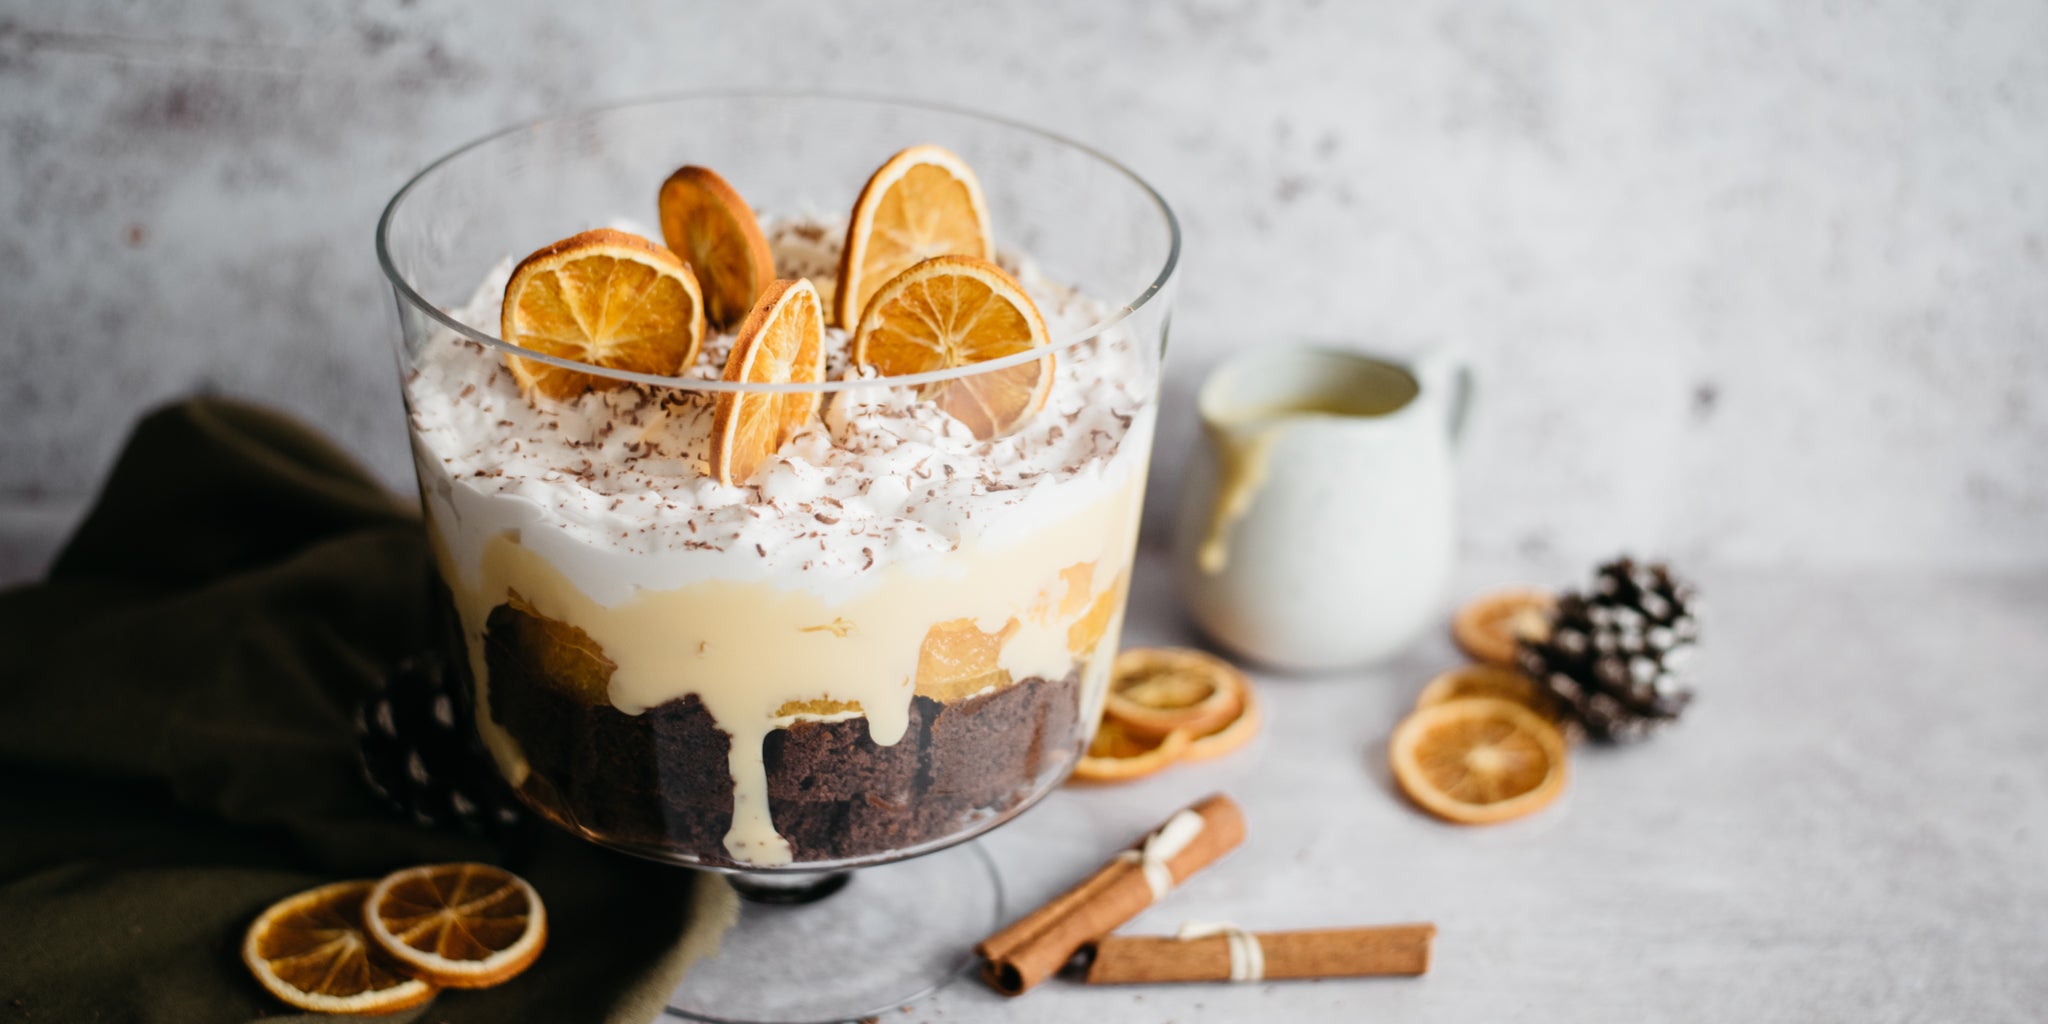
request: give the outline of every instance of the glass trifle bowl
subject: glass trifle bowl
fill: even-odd
[[[554,118],[486,137],[434,162],[394,196],[378,229],[379,256],[398,297],[402,390],[457,677],[486,750],[522,801],[549,821],[609,848],[731,875],[740,895],[800,903],[841,888],[888,899],[879,866],[921,857],[899,884],[951,924],[916,932],[947,947],[893,980],[856,983],[834,1008],[739,1005],[715,992],[690,1011],[716,1019],[829,1019],[956,965],[999,907],[984,855],[939,854],[1019,814],[1067,777],[1099,718],[1125,604],[1153,429],[1179,236],[1171,210],[1142,179],[1093,150],[1018,124],[929,105],[827,96],[711,95],[658,99]],[[737,327],[710,328],[685,365],[635,371],[542,354],[499,337],[506,282],[523,256],[575,233],[606,227],[662,242],[656,190],[681,165],[711,167],[757,211],[778,279],[807,281],[829,315],[855,196],[890,154],[921,143],[945,147],[978,176],[995,262],[1028,295],[1045,324],[1041,347],[910,375],[883,375],[852,356],[853,321],[824,328],[821,380],[772,384],[725,372]],[[722,405],[791,394],[811,412],[747,474],[724,483],[713,469]],[[1050,375],[1036,408],[994,430],[977,404],[1034,372]],[[522,388],[519,369],[583,373],[575,389]],[[734,993],[760,986],[763,956],[750,956]],[[850,927],[874,958],[880,936],[856,915]]]

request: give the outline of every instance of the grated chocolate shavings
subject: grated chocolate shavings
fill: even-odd
[[[1140,348],[1128,338],[1106,336],[1075,345],[1061,362],[1052,400],[1034,420],[1007,437],[985,440],[910,391],[882,388],[833,396],[815,420],[764,466],[758,481],[731,488],[708,481],[708,433],[715,415],[714,395],[636,385],[596,391],[558,402],[524,393],[497,354],[465,341],[468,353],[445,344],[407,374],[410,419],[428,457],[451,453],[448,474],[483,493],[515,495],[560,510],[561,527],[602,546],[627,547],[610,536],[618,526],[634,550],[722,550],[741,547],[741,525],[762,520],[757,556],[773,543],[782,565],[785,545],[803,546],[809,571],[850,574],[875,569],[882,556],[957,549],[981,530],[994,509],[1035,500],[1038,491],[1099,466],[1149,411]],[[1100,317],[1097,304],[1026,277],[1048,314]],[[686,376],[715,380],[733,343],[730,335],[709,336]],[[462,313],[465,322],[493,320],[501,291]],[[827,365],[845,371],[845,333],[833,328]],[[817,236],[820,251],[833,247],[831,233],[807,224],[801,233]],[[820,252],[801,247],[797,260],[819,262]],[[776,245],[800,234],[783,226]],[[632,514],[623,511],[627,495],[638,501]],[[1107,352],[1115,362],[1093,362]]]

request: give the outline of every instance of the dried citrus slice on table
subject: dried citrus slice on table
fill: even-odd
[[[1422,808],[1449,821],[1466,824],[1496,823],[1523,816],[1550,804],[1563,789],[1566,778],[1566,744],[1553,724],[1519,704],[1495,698],[1472,697],[1452,700],[1415,711],[1397,727],[1390,742],[1390,763],[1395,778],[1404,792]]]
[[[696,360],[705,327],[704,304],[695,275],[674,253],[634,234],[601,228],[573,236],[536,251],[516,267],[506,288],[500,328],[505,341],[529,351],[604,367],[665,376],[676,375]],[[610,378],[509,355],[506,363],[523,390],[557,399],[571,399],[587,390],[610,388],[623,382]]]
[[[1073,774],[1075,779],[1093,782],[1125,781],[1154,773],[1182,757],[1192,739],[1186,730],[1175,730],[1162,737],[1143,737],[1130,733],[1118,720],[1104,717],[1086,751],[1077,763]]]
[[[765,289],[741,328],[726,362],[722,379],[730,382],[779,383],[820,381],[824,371],[822,307],[815,289],[808,280],[777,280]],[[814,416],[820,399],[816,392],[720,392],[715,404],[711,456],[713,472],[723,484],[741,484]]]
[[[941,254],[993,259],[986,206],[977,177],[960,157],[936,145],[915,145],[894,155],[872,174],[855,203],[842,253],[835,298],[836,323],[849,329],[861,319],[869,300],[885,284],[917,263]]]
[[[1539,642],[1548,637],[1555,598],[1550,592],[1539,588],[1515,587],[1490,591],[1470,601],[1456,612],[1452,625],[1453,640],[1464,652],[1475,660],[1504,667],[1514,667],[1518,645],[1523,640]]]
[[[1261,726],[1262,718],[1259,702],[1253,690],[1247,688],[1238,711],[1230,720],[1208,731],[1194,734],[1182,760],[1199,761],[1221,756],[1235,751],[1249,742]]]
[[[703,294],[706,318],[713,328],[725,331],[741,321],[751,310],[760,294],[775,278],[774,257],[753,210],[727,181],[708,168],[692,165],[679,168],[662,184],[657,201],[665,245],[692,268]]]
[[[1260,713],[1251,683],[1235,666],[1202,651],[1178,648],[1132,648],[1119,653],[1114,663],[1102,720],[1074,776],[1085,781],[1118,781],[1146,775],[1179,760],[1202,760],[1232,752],[1247,743],[1260,727]]]
[[[1160,737],[1179,728],[1197,736],[1222,728],[1238,718],[1250,686],[1241,673],[1228,663],[1203,652],[1185,649],[1135,648],[1120,651],[1115,660],[1104,709],[1134,735]]]
[[[329,884],[287,898],[266,909],[247,930],[242,951],[244,962],[266,990],[295,1008],[333,1013],[383,1014],[419,1005],[435,995],[436,986],[411,976],[403,966],[382,951],[365,933],[363,907],[375,884],[367,880]]]
[[[1553,717],[1553,706],[1549,697],[1532,679],[1518,671],[1487,664],[1472,664],[1455,668],[1439,674],[1426,685],[1416,699],[1415,705],[1418,709],[1460,698],[1487,697],[1509,700],[1547,717]]]
[[[940,256],[922,262],[900,274],[874,295],[854,334],[853,361],[887,377],[954,369],[1042,349],[1042,358],[923,386],[918,393],[969,427],[978,438],[987,439],[1005,434],[1024,423],[1044,405],[1053,382],[1055,363],[1043,318],[1020,284],[993,263],[972,257]]]
[[[499,984],[526,969],[539,955],[547,937],[546,914],[537,892],[521,878],[500,868],[478,862],[419,866],[384,877],[370,892],[363,911],[368,933],[378,947],[418,976],[447,987],[481,988]]]

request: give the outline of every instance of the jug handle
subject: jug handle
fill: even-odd
[[[1475,386],[1474,375],[1467,361],[1454,353],[1441,350],[1427,354],[1420,361],[1420,376],[1425,386],[1433,392],[1449,391],[1445,406],[1445,430],[1453,450],[1461,449],[1474,396]]]
[[[1457,365],[1455,373],[1455,388],[1447,426],[1449,437],[1453,448],[1461,450],[1474,396],[1475,378],[1470,365],[1460,361]]]

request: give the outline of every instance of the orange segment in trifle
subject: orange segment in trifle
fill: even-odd
[[[988,689],[1006,685],[1012,680],[1002,667],[1003,648],[1021,628],[1021,621],[1013,617],[996,630],[983,630],[971,617],[933,624],[920,646],[915,692],[942,701],[956,700]]]

